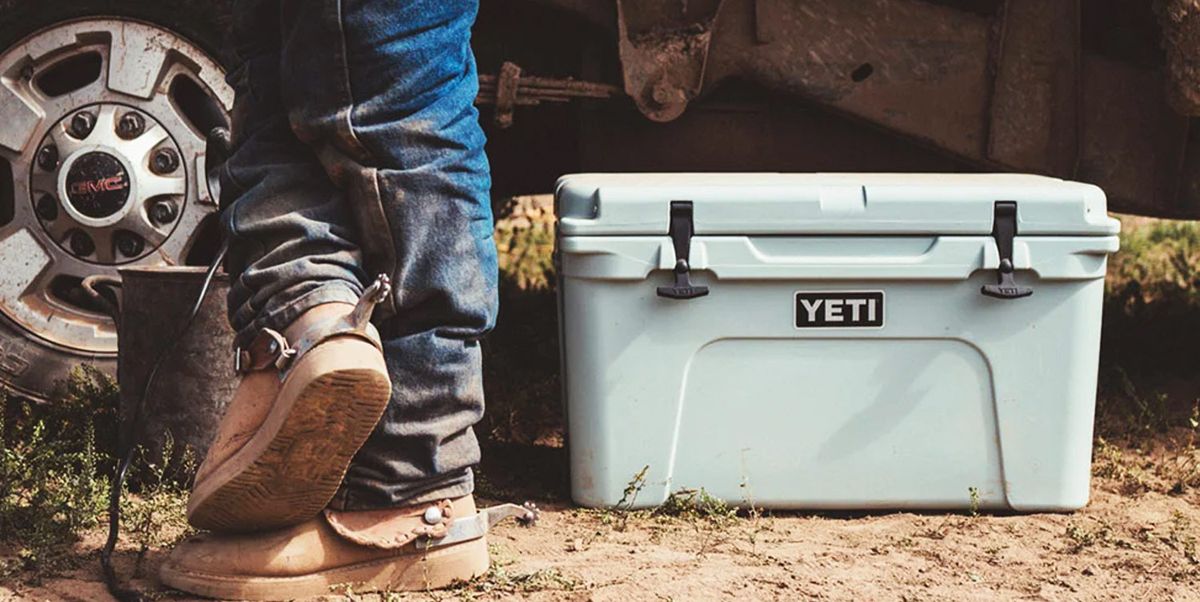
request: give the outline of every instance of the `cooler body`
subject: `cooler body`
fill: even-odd
[[[634,505],[655,506],[679,489],[700,488],[728,502],[768,508],[853,509],[877,508],[1071,510],[1087,502],[1106,255],[1116,250],[1118,223],[1105,215],[1103,194],[1093,186],[1033,176],[816,174],[598,175],[567,176],[558,183],[558,258],[564,382],[572,496],[585,507],[617,505],[636,476],[646,468]]]

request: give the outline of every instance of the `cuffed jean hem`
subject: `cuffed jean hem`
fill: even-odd
[[[308,310],[325,303],[339,303],[356,304],[361,296],[361,290],[355,288],[347,282],[332,280],[294,299],[289,299],[288,291],[280,291],[261,313],[259,318],[237,331],[236,342],[238,346],[247,346],[261,329],[269,328],[278,332],[282,332]]]
[[[469,468],[423,481],[399,484],[375,482],[368,484],[353,482],[353,478],[348,477],[329,504],[329,508],[340,511],[369,510],[393,508],[457,498],[472,494],[475,488],[473,471]]]

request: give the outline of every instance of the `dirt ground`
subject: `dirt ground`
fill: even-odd
[[[571,507],[554,484],[561,449],[528,448],[536,480],[486,486],[509,496],[542,493],[542,518],[533,529],[503,523],[490,536],[494,567],[488,576],[450,591],[361,596],[343,590],[324,599],[405,600],[800,600],[1200,600],[1200,492],[1159,493],[1154,473],[1139,473],[1137,467],[1170,464],[1174,441],[1139,452],[1103,444],[1098,451],[1092,501],[1074,514],[997,515],[888,513],[868,514],[816,514],[686,511],[674,514],[588,510]],[[41,582],[0,586],[0,600],[106,600],[95,559],[102,534],[89,533],[78,545],[79,568]],[[166,599],[188,599],[160,589],[151,577],[165,552],[154,548],[145,556],[136,585]],[[123,575],[133,574],[136,554],[125,549],[118,564]],[[502,449],[506,464],[522,454]],[[489,470],[498,471],[511,467],[484,465]]]

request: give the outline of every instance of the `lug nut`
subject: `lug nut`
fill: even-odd
[[[95,250],[95,245],[90,236],[80,230],[76,230],[71,234],[69,242],[70,248],[72,253],[78,256],[90,256]]]
[[[144,118],[139,114],[134,112],[126,112],[118,121],[116,131],[119,136],[124,139],[131,139],[141,135],[143,133],[145,126]]]
[[[59,156],[57,148],[52,145],[48,145],[41,148],[38,152],[36,160],[39,167],[46,171],[52,171],[58,166]]]
[[[118,251],[123,255],[127,257],[136,257],[141,253],[144,247],[144,240],[138,235],[128,232],[121,231],[115,234],[115,244]]]
[[[95,125],[96,118],[94,114],[86,111],[77,112],[72,118],[68,130],[71,135],[78,139],[84,139],[90,134]]]
[[[38,200],[35,206],[35,210],[39,216],[45,221],[54,221],[58,216],[58,204],[56,199],[50,194],[43,194]]]
[[[154,172],[161,175],[173,172],[179,167],[179,155],[171,148],[163,148],[155,151],[151,160],[151,167]]]
[[[152,220],[159,224],[165,225],[174,221],[177,215],[175,207],[173,204],[167,201],[158,201],[152,205],[150,212],[150,216]]]

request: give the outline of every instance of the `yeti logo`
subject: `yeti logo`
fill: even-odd
[[[878,328],[884,325],[884,295],[882,291],[868,292],[796,292],[795,297],[795,328],[850,327]]]

